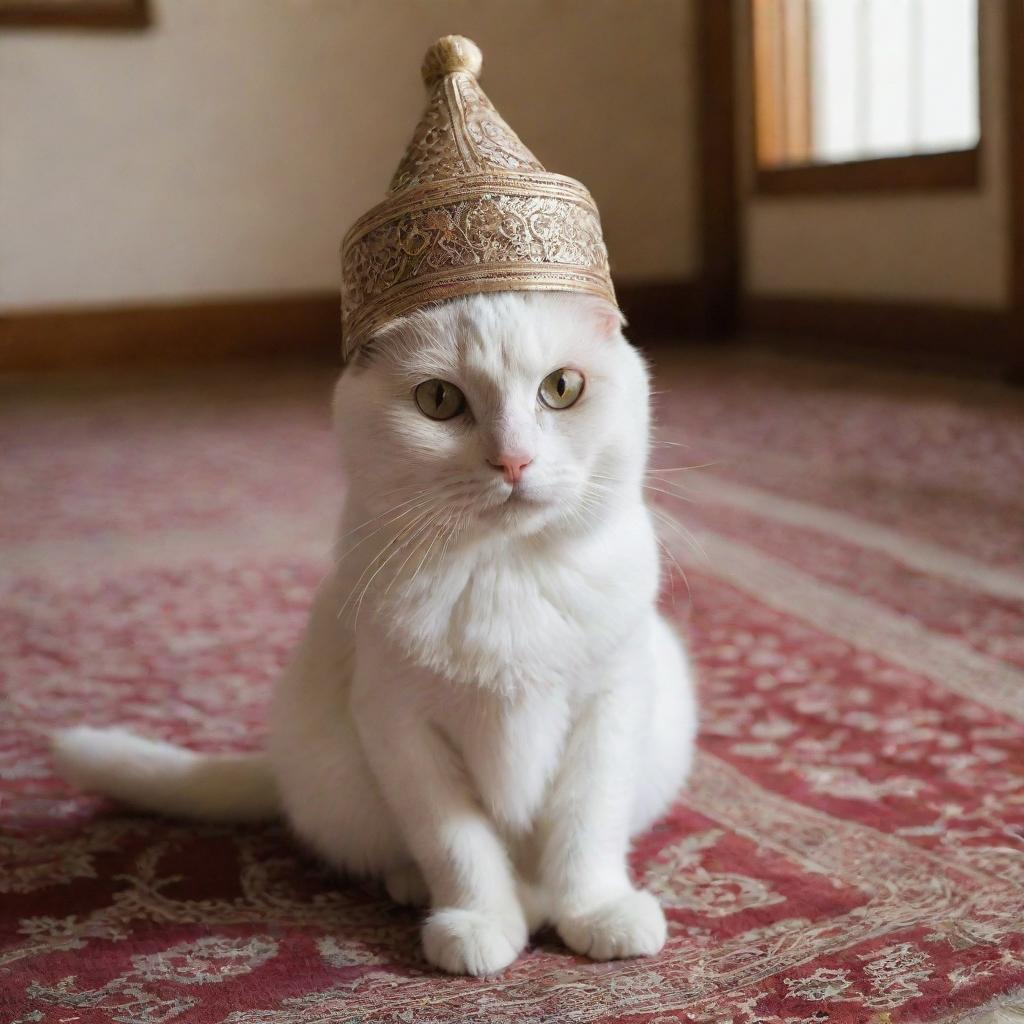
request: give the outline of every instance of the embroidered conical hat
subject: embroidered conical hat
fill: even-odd
[[[343,357],[347,361],[378,327],[427,304],[469,294],[511,290],[567,291],[596,295],[616,304],[597,207],[586,188],[571,178],[547,172],[498,114],[477,82],[483,58],[475,44],[461,36],[440,38],[426,53],[422,70],[429,96],[427,108],[392,181],[386,199],[360,218],[347,233],[342,244],[342,295]]]

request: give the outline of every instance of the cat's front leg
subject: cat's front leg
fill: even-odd
[[[576,952],[601,960],[657,954],[666,940],[666,922],[660,905],[650,893],[634,888],[628,873],[629,830],[635,782],[638,701],[627,683],[591,698],[573,730],[545,811],[541,876],[553,921],[563,941]]]
[[[421,871],[430,893],[432,908],[421,933],[425,957],[434,965],[453,974],[490,975],[501,971],[516,959],[528,940],[527,922],[517,895],[515,877],[504,845],[476,799],[459,758],[435,726],[427,720],[398,680],[375,678],[372,688],[356,686],[354,709],[360,737],[374,773],[411,854]]]

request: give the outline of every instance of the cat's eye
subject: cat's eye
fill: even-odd
[[[418,407],[428,417],[437,420],[448,420],[462,413],[466,406],[465,397],[459,388],[448,382],[437,379],[431,379],[418,384],[414,390],[414,397]]]
[[[542,402],[550,408],[558,410],[565,409],[573,405],[583,392],[584,384],[584,378],[582,374],[575,370],[568,368],[561,368],[548,375],[542,382],[539,389],[539,396]]]

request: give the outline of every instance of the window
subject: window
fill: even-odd
[[[978,48],[978,0],[752,0],[756,153],[759,186],[766,191],[959,186],[976,185],[979,129]]]

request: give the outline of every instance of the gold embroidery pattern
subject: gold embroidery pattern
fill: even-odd
[[[597,206],[583,185],[570,178],[547,172],[500,116],[469,69],[455,68],[432,84],[427,108],[391,183],[387,199],[358,220],[342,243],[342,297],[343,357],[347,360],[383,323],[430,303],[471,294],[503,290],[554,290],[578,292],[615,300]]]
[[[451,76],[450,81],[461,107],[464,119],[462,128],[473,149],[478,169],[529,171],[544,171],[543,167],[498,114],[472,75],[460,74]]]
[[[547,194],[524,194],[519,183],[509,183],[517,191],[495,192],[493,180],[475,181],[452,201],[444,201],[445,192],[427,196],[427,206],[406,210],[382,223],[375,217],[357,224],[344,249],[342,297],[348,316],[346,327],[346,357],[357,339],[390,318],[402,315],[426,302],[481,291],[521,289],[528,278],[532,290],[562,289],[606,296],[609,289],[607,259],[597,212],[585,191],[574,183],[536,182]],[[530,265],[530,275],[524,275],[524,265]]]
[[[428,184],[453,178],[467,171],[466,165],[454,141],[452,121],[446,110],[435,99],[428,107],[416,130],[412,141],[401,161],[388,190],[391,195],[413,186]]]
[[[543,172],[544,168],[499,115],[472,75],[461,72],[449,76],[447,81],[436,85],[425,113],[389,187],[389,193],[394,194],[411,187],[445,180],[476,171],[508,171]],[[457,107],[463,116],[453,115],[452,107]]]

